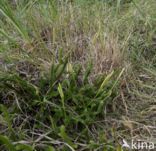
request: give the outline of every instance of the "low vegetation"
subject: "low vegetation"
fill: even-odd
[[[56,151],[54,150],[62,151],[121,151],[127,148],[122,148],[123,140],[130,142],[132,139],[139,140],[143,140],[155,142],[155,135],[156,127],[155,123],[156,79],[156,34],[155,32],[156,14],[155,10],[156,4],[155,0],[111,0],[107,1],[103,0],[68,0],[64,1],[50,0],[34,0],[30,1],[26,0],[2,0],[0,3],[0,96],[0,150],[5,151]]]

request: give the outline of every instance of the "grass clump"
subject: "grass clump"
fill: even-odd
[[[89,83],[89,76],[92,69],[92,64],[88,65],[88,67],[84,73],[82,74],[80,65],[76,65],[72,66],[68,61],[68,58],[61,59],[59,64],[52,64],[51,70],[49,75],[43,75],[38,79],[38,83],[34,84],[28,81],[21,76],[17,74],[1,73],[0,80],[0,95],[2,99],[1,101],[7,108],[4,113],[4,106],[2,106],[1,114],[2,120],[6,121],[7,123],[1,125],[7,130],[2,134],[7,136],[11,140],[17,142],[22,139],[30,145],[34,145],[33,149],[36,149],[40,147],[48,147],[49,142],[52,146],[59,145],[58,141],[62,141],[62,145],[57,148],[71,148],[75,149],[79,148],[81,143],[84,144],[85,148],[91,149],[92,148],[102,148],[108,143],[103,141],[104,145],[98,144],[96,141],[93,146],[89,143],[96,138],[91,138],[91,127],[96,121],[104,118],[104,112],[103,108],[113,100],[117,95],[117,90],[119,79],[122,73],[119,73],[119,76],[113,72],[106,76],[102,76],[100,80]],[[33,136],[35,140],[28,140]],[[38,135],[46,135],[42,137],[38,137]],[[11,143],[6,142],[5,145],[9,145]],[[72,139],[69,137],[72,133]],[[53,138],[53,142],[49,141]],[[36,141],[40,139],[43,141]],[[20,133],[16,133],[17,130]],[[48,139],[50,136],[50,140]],[[3,141],[3,135],[2,138]]]

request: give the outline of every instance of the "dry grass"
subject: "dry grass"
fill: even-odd
[[[90,150],[121,150],[122,140],[140,139],[155,142],[156,133],[156,127],[155,118],[156,108],[155,104],[156,98],[155,88],[156,78],[155,28],[156,18],[155,8],[156,4],[154,0],[145,1],[133,0],[130,2],[113,3],[96,2],[91,4],[78,1],[70,3],[54,1],[48,1],[46,4],[38,1],[32,1],[24,5],[19,3],[19,5],[13,4],[11,11],[0,1],[0,10],[2,13],[0,36],[0,77],[8,82],[0,81],[0,95],[2,104],[8,109],[6,112],[2,106],[0,116],[0,133],[8,136],[15,146],[19,144],[28,144],[33,148],[42,149],[46,146],[50,145],[59,150],[63,149]],[[56,83],[54,90],[57,96],[58,103],[55,96],[50,100],[48,95],[49,91],[49,72],[51,69],[51,65],[62,65],[62,59],[69,55],[67,66],[63,75]],[[97,110],[91,111],[83,101],[85,97],[88,102],[98,96],[98,94],[104,83],[104,92],[108,95],[106,103],[101,110],[99,106],[100,113],[96,116],[92,116]],[[71,101],[71,103],[64,102],[70,93],[66,86],[61,89],[61,86],[68,80],[72,80],[67,84],[72,87],[73,82],[70,75],[74,76],[77,65],[81,65],[82,69],[77,78],[76,84],[79,88],[71,92],[75,95],[80,94],[77,98],[81,104],[76,105]],[[75,122],[66,125],[71,119],[80,116],[86,115],[85,124]],[[58,112],[56,117],[49,118],[49,113]],[[94,86],[100,88],[96,95]],[[14,131],[18,131],[18,139],[14,135]],[[15,74],[19,75],[14,79],[9,78]],[[38,94],[35,92],[40,92],[41,100],[38,100]],[[40,84],[40,80],[43,80],[44,89]],[[91,66],[90,61],[93,65],[92,72],[90,73]],[[89,117],[93,117],[91,124],[86,123],[92,119]],[[55,112],[50,106],[56,107]],[[33,92],[36,100],[32,100],[33,96]],[[110,87],[113,87],[113,92],[110,91]],[[72,114],[71,118],[67,113]],[[86,86],[83,90],[81,86]],[[27,89],[32,89],[32,94],[29,90]],[[12,113],[14,109],[18,111]],[[88,99],[88,93],[91,94]],[[84,77],[88,77],[87,81]],[[80,93],[78,89],[82,89]],[[124,75],[120,76],[121,72]],[[64,90],[67,93],[63,94]],[[69,118],[66,122],[66,117]],[[65,125],[65,130],[62,126]],[[59,108],[63,110],[56,110]],[[39,114],[40,112],[44,115]]]

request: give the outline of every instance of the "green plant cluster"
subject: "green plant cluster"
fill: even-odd
[[[36,85],[24,79],[17,74],[8,74],[1,73],[0,78],[0,96],[2,97],[1,102],[1,113],[0,115],[7,124],[8,130],[4,134],[8,136],[12,140],[16,141],[22,138],[21,133],[17,134],[16,132],[17,126],[15,122],[13,128],[13,120],[15,120],[17,115],[25,116],[28,115],[32,117],[28,122],[30,127],[32,127],[35,129],[43,129],[43,123],[49,127],[51,131],[50,135],[52,135],[55,139],[59,138],[66,142],[71,148],[76,148],[79,146],[74,144],[73,140],[78,137],[78,133],[81,135],[79,139],[87,139],[89,132],[89,128],[96,120],[104,118],[104,107],[113,100],[114,97],[116,97],[117,93],[116,89],[118,84],[118,81],[123,71],[119,73],[118,77],[114,76],[114,72],[112,72],[106,76],[102,76],[99,81],[99,78],[90,84],[89,80],[89,76],[92,69],[92,63],[89,63],[88,67],[85,72],[82,72],[81,66],[79,65],[72,66],[68,61],[68,57],[64,58],[66,59],[61,59],[58,64],[52,64],[51,70],[49,75],[42,75],[39,79]],[[7,139],[3,136],[1,136],[1,142],[5,144],[9,147]],[[4,97],[4,93],[8,95],[8,104],[6,104]],[[70,139],[70,133],[74,133],[74,139]],[[27,129],[28,124],[24,124],[23,128]],[[15,96],[9,96],[9,93],[15,94]],[[65,129],[67,129],[69,134],[66,134]],[[34,122],[39,120],[41,124]]]

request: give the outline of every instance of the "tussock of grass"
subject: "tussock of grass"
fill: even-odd
[[[122,71],[116,79],[113,78],[114,72],[113,72],[106,77],[101,78],[102,80],[91,84],[88,80],[89,75],[92,68],[89,65],[82,78],[79,77],[81,72],[81,66],[74,67],[66,61],[68,60],[66,58],[65,61],[61,60],[61,63],[56,65],[54,63],[52,66],[50,75],[44,75],[38,79],[38,83],[35,85],[27,79],[23,79],[22,75],[10,74],[8,73],[4,74],[2,73],[0,77],[0,94],[2,99],[2,103],[7,106],[8,110],[5,109],[6,117],[2,115],[2,121],[6,118],[9,125],[9,130],[6,134],[10,139],[17,140],[21,139],[26,136],[31,137],[32,133],[36,132],[42,133],[43,130],[45,134],[48,133],[47,136],[57,140],[61,140],[68,144],[68,147],[75,148],[75,149],[79,146],[77,143],[82,143],[89,144],[90,139],[91,135],[90,129],[95,121],[95,120],[99,120],[104,118],[103,108],[108,104],[116,97],[117,93],[116,89],[118,81],[124,71]],[[39,144],[34,142],[36,147],[38,145],[47,146],[48,140],[47,142],[43,143],[39,142]],[[74,131],[74,135],[71,140],[70,136]],[[96,144],[97,147],[103,147],[99,144]],[[2,126],[7,128],[5,122]],[[31,140],[28,145],[32,145]],[[28,132],[27,131],[28,126],[30,128]],[[2,113],[4,109],[2,105]],[[8,116],[12,114],[12,117],[8,117]],[[18,135],[15,131],[19,131]],[[42,139],[46,141],[46,137]],[[67,129],[68,133],[65,132]],[[85,146],[89,149],[90,147]],[[85,136],[86,138],[84,142]],[[76,140],[73,142],[71,141]]]

